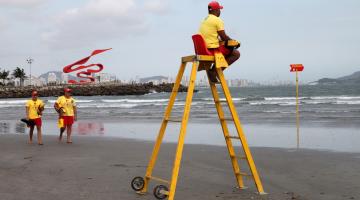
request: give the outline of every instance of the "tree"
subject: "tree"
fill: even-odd
[[[10,72],[5,70],[5,69],[2,71],[0,71],[0,79],[1,79],[3,84],[5,85],[5,80],[8,80],[8,77]]]
[[[24,70],[24,69],[18,67],[13,71],[12,76],[15,78],[19,78],[20,80],[20,86],[23,86],[24,80],[26,78],[26,74]]]

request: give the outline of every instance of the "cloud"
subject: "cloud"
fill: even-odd
[[[138,34],[142,34],[148,30],[149,26],[146,19],[146,15],[149,12],[155,12],[157,6],[153,5],[153,11],[144,11],[144,8],[134,0],[91,0],[82,7],[69,9],[58,15],[53,20],[55,25],[50,31],[44,32],[41,36],[42,38],[49,46],[59,48],[66,48],[76,46],[81,46],[94,44],[98,41],[123,38]]]
[[[0,6],[19,7],[22,8],[37,6],[45,2],[47,0],[0,0]]]
[[[2,31],[6,29],[8,24],[7,23],[3,18],[0,18],[0,31]]]
[[[147,11],[154,13],[161,14],[163,14],[167,12],[169,5],[167,0],[153,0],[151,1],[146,1],[144,4],[144,10]]]

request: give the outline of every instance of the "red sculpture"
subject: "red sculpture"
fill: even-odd
[[[68,83],[73,84],[85,83],[94,82],[95,80],[95,78],[91,75],[94,73],[96,73],[102,71],[104,67],[102,64],[96,64],[84,65],[91,57],[104,52],[113,49],[111,48],[107,48],[109,49],[96,50],[91,53],[91,55],[76,62],[72,64],[68,65],[63,68],[63,72],[65,73],[69,73],[91,67],[96,66],[99,68],[95,69],[88,69],[85,71],[81,71],[76,74],[76,76],[80,78],[88,79],[90,80],[80,80],[80,82],[78,82],[74,80],[69,80]],[[80,66],[75,66],[78,65]]]

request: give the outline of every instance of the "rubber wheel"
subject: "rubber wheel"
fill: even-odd
[[[167,198],[168,195],[161,193],[161,191],[169,191],[169,189],[165,186],[163,185],[159,185],[155,187],[153,193],[156,198],[160,200]]]
[[[131,182],[131,186],[133,190],[138,191],[140,191],[144,188],[145,182],[144,178],[140,177],[135,177]]]

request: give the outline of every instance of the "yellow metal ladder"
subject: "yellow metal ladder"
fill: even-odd
[[[149,185],[149,181],[152,180],[160,182],[166,185],[159,185],[154,188],[154,194],[156,198],[163,199],[174,200],[178,177],[182,156],[186,132],[194,90],[197,72],[201,70],[210,70],[211,64],[218,63],[217,59],[225,59],[220,55],[211,56],[205,55],[194,55],[190,56],[182,57],[181,65],[177,75],[175,83],[164,116],[148,166],[146,172],[145,177],[135,177],[131,184],[132,188],[140,194],[146,193]],[[232,164],[233,169],[237,182],[238,187],[241,189],[245,189],[243,178],[245,176],[252,177],[258,190],[259,194],[265,194],[262,184],[249,148],[235,107],[221,67],[216,67],[215,69],[225,96],[226,101],[221,101],[217,90],[216,83],[210,81],[209,76],[208,78],[220,122],[221,125]],[[166,127],[169,122],[180,122],[181,125],[173,168],[170,182],[161,178],[155,177],[152,174],[160,148],[163,139],[165,134]],[[182,119],[171,119],[171,113],[185,69],[187,63],[192,63],[191,74],[187,94],[185,106]],[[244,154],[243,156],[237,156],[232,143],[233,138],[240,140]],[[247,174],[241,171],[238,163],[238,159],[246,160],[251,173]],[[237,131],[237,135],[230,135],[227,123],[227,121],[233,121]],[[232,117],[225,117],[221,102],[226,102],[229,108]]]

